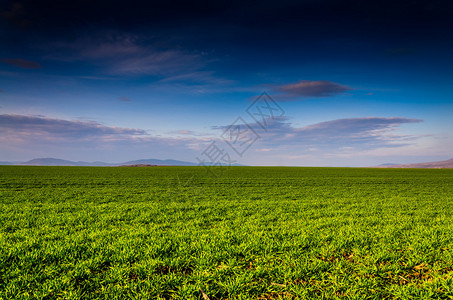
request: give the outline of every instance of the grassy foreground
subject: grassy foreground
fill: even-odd
[[[232,167],[221,177],[211,178],[202,167],[113,168],[105,167],[37,167],[1,166],[0,171],[0,299],[204,299],[333,299],[453,299],[453,170],[306,168]]]

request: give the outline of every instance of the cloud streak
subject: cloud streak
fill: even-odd
[[[121,140],[147,136],[146,131],[139,129],[115,127],[106,126],[93,121],[73,121],[49,118],[37,116],[14,115],[4,114],[0,116],[0,131],[4,139],[23,140],[68,140],[72,141],[89,140]]]
[[[330,97],[343,94],[353,89],[348,86],[340,84],[330,81],[323,80],[315,81],[306,80],[302,80],[297,82],[278,86],[273,86],[274,92],[281,93],[278,100],[287,101],[293,101],[299,98],[317,98]]]
[[[3,114],[0,118],[0,140],[3,150],[22,152],[38,148],[44,153],[59,153],[63,151],[84,151],[105,149],[130,153],[137,151],[159,153],[163,156],[173,153],[177,153],[182,156],[192,152],[194,156],[206,148],[208,144],[215,140],[222,142],[221,134],[211,136],[198,134],[189,130],[181,130],[172,132],[175,136],[152,135],[142,129],[107,126],[94,121],[85,121],[65,120],[40,116],[13,115]],[[307,153],[319,155],[335,155],[360,153],[365,151],[403,147],[413,144],[422,136],[399,134],[398,131],[402,125],[422,122],[423,120],[400,117],[370,117],[339,119],[313,124],[301,127],[295,127],[285,116],[267,120],[267,132],[263,132],[261,126],[255,122],[248,125],[262,136],[252,148],[263,155],[273,155],[277,154],[287,158],[296,155]],[[230,126],[215,126],[211,128],[222,131]]]
[[[1,62],[17,67],[25,69],[38,69],[43,67],[39,64],[39,63],[23,59],[19,58],[8,58],[6,59],[2,59]]]
[[[94,121],[80,121],[49,118],[42,116],[30,116],[22,115],[4,114],[0,116],[0,144],[12,146],[25,145],[46,145],[50,147],[70,146],[76,148],[84,147],[93,148],[120,145],[134,147],[140,147],[144,146],[167,151],[172,148],[176,148],[180,150],[189,149],[198,149],[208,142],[208,138],[202,136],[194,137],[194,133],[190,131],[180,131],[181,134],[185,133],[186,137],[172,137],[157,135],[152,135],[142,129],[107,126]]]
[[[65,120],[40,116],[35,116],[4,114],[0,116],[0,156],[10,156],[13,152],[16,160],[28,159],[41,156],[56,156],[61,157],[62,153],[69,157],[76,157],[80,155],[94,159],[105,160],[108,153],[116,160],[120,155],[122,160],[130,160],[138,157],[179,158],[193,161],[196,153],[205,147],[211,140],[202,136],[195,137],[190,135],[173,137],[158,135],[152,135],[142,129],[107,126],[94,121],[87,121]]]
[[[129,76],[150,75],[166,77],[195,72],[206,64],[197,52],[189,53],[177,48],[160,47],[154,44],[149,39],[133,34],[123,34],[118,32],[106,31],[108,32],[97,33],[80,38],[74,42],[66,43],[58,43],[54,46],[60,49],[61,54],[57,54],[49,58],[65,61],[85,61],[90,63],[94,66],[100,67],[100,71],[105,74],[116,76]]]
[[[301,127],[296,127],[291,124],[285,116],[267,120],[267,131],[258,142],[263,147],[273,149],[295,148],[301,151],[306,151],[310,149],[317,149],[327,152],[333,152],[346,150],[351,151],[375,149],[389,147],[401,147],[413,142],[419,136],[396,134],[396,132],[401,125],[421,122],[424,120],[399,117],[369,117],[338,119],[314,124]],[[261,128],[258,123],[253,123],[249,126],[257,132],[262,132]],[[212,129],[225,130],[229,126],[219,126]]]

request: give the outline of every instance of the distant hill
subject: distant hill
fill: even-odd
[[[159,167],[158,165],[142,164],[135,164],[131,165],[121,165],[121,167]]]
[[[386,164],[382,164],[377,167],[388,167],[397,165],[398,164],[390,163],[384,163]]]
[[[176,166],[196,166],[197,164],[195,163],[182,161],[169,159],[164,160],[154,159],[143,159],[139,160],[130,161],[120,164],[123,165],[157,165]]]
[[[377,166],[375,167],[382,168],[453,168],[453,159],[449,159],[449,160],[433,162],[420,163],[408,164],[386,164]]]
[[[80,161],[76,162],[67,160],[52,158],[36,158],[38,159],[33,159],[29,161],[17,163],[14,164],[17,165],[24,165],[45,166],[104,166],[115,165],[103,162],[86,162]]]
[[[109,163],[96,161],[96,162],[73,161],[54,158],[38,158],[23,162],[0,162],[0,165],[19,165],[42,166],[110,166],[133,165],[145,165],[168,166],[194,166],[198,164],[190,162],[168,159],[164,160],[154,159],[146,159],[138,160],[116,163]]]

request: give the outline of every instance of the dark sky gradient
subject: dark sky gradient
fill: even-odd
[[[235,1],[222,2],[55,1],[3,1],[0,5],[0,129],[5,143],[0,149],[0,160],[23,160],[44,156],[78,160],[103,160],[117,161],[151,157],[193,160],[210,141],[218,139],[222,133],[218,128],[225,128],[244,112],[252,99],[266,90],[286,111],[285,121],[279,120],[279,131],[262,134],[260,139],[239,162],[246,164],[269,165],[370,165],[390,162],[405,163],[450,158],[453,144],[451,129],[453,66],[453,4],[449,1]],[[84,127],[84,138],[74,145],[69,131],[58,137],[54,133],[78,127]],[[120,139],[100,138],[99,124],[107,132],[122,132]],[[306,133],[320,124],[331,124],[316,138]],[[338,139],[337,124],[348,124],[344,140]],[[31,138],[35,133],[49,142],[42,144]],[[125,137],[124,132],[143,132],[139,137]],[[36,125],[9,126],[26,120]],[[93,128],[93,139],[87,138]],[[66,121],[74,123],[62,128]],[[38,126],[45,122],[47,130]]]

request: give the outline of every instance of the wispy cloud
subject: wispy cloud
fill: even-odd
[[[209,138],[191,136],[190,131],[186,132],[186,136],[171,137],[158,135],[151,135],[147,131],[142,129],[107,126],[94,121],[67,120],[37,116],[6,114],[0,115],[0,145],[7,145],[8,148],[15,147],[21,151],[25,148],[32,149],[38,146],[51,152],[63,148],[71,147],[73,151],[79,149],[94,149],[108,148],[112,149],[129,148],[131,152],[136,148],[144,149],[148,148],[151,151],[164,153],[174,151],[184,152],[193,149],[198,149],[208,142]],[[0,147],[0,154],[2,149],[6,147]]]
[[[151,75],[167,77],[174,76],[184,73],[196,72],[206,64],[199,53],[185,51],[180,48],[160,47],[147,38],[134,34],[125,34],[112,31],[96,33],[89,36],[82,37],[70,43],[59,42],[54,46],[62,50],[60,53],[49,58],[67,61],[85,61],[90,63],[94,66],[99,67],[101,72],[106,75],[121,76]]]
[[[171,83],[175,82],[194,83],[203,83],[221,85],[226,85],[235,82],[227,79],[219,78],[213,74],[215,73],[211,71],[198,71],[196,72],[186,73],[168,77],[163,79],[158,82],[161,83]]]
[[[219,77],[211,71],[194,71],[196,72],[182,73],[165,77],[151,84],[151,87],[160,90],[169,90],[183,94],[196,95],[200,95],[218,93],[228,93],[242,91],[250,91],[252,88],[243,88],[236,85],[237,81]]]
[[[169,132],[173,134],[186,135],[193,135],[197,134],[193,131],[189,130],[177,130],[175,131],[174,131]]]
[[[187,54],[177,50],[170,50],[162,51],[154,49],[149,49],[142,54],[128,56],[124,56],[119,60],[112,61],[108,69],[111,74],[118,75],[141,75],[145,74],[169,76],[182,71],[183,72],[193,71],[197,69],[201,66],[201,62],[199,58],[196,54]]]
[[[42,67],[39,63],[23,59],[19,58],[8,58],[6,59],[2,59],[1,62],[17,67],[27,69],[37,69],[42,68]]]
[[[399,117],[392,117],[388,118],[382,117],[365,117],[363,118],[357,118],[339,119],[315,124],[295,129],[293,133],[296,138],[310,143],[314,146],[343,147],[343,150],[356,148],[360,149],[369,148],[396,147],[405,145],[419,137],[412,135],[395,134],[395,130],[403,124],[416,123],[422,122],[422,120]]]
[[[258,142],[263,148],[277,150],[290,148],[297,149],[302,152],[314,149],[327,152],[348,151],[352,151],[390,147],[400,147],[412,142],[420,136],[399,134],[395,131],[403,124],[418,123],[424,120],[399,117],[369,117],[340,119],[322,122],[302,127],[296,127],[291,124],[285,116],[267,120],[267,133],[262,133],[260,126],[255,123],[249,124],[252,129],[263,134],[262,137]],[[229,126],[217,126],[212,129],[225,130]]]
[[[130,139],[137,137],[144,137],[148,135],[144,130],[139,129],[115,127],[111,127],[103,125],[94,121],[75,121],[49,118],[41,116],[11,115],[5,114],[0,116],[0,131],[2,134],[2,139],[10,140],[44,140],[48,141],[53,140],[76,141],[85,140],[101,140],[106,141]]]
[[[280,100],[294,101],[300,98],[314,98],[329,97],[342,94],[348,91],[352,91],[351,87],[330,81],[323,80],[315,81],[305,80],[301,80],[301,81],[294,83],[287,84],[278,86],[273,86],[274,91],[282,95],[277,95]]]
[[[2,114],[0,118],[0,158],[14,160],[26,160],[38,157],[62,157],[73,160],[88,158],[92,160],[117,161],[141,158],[158,158],[162,159],[177,158],[189,161],[193,161],[200,147],[204,147],[209,141],[201,137],[185,136],[169,137],[149,134],[146,130],[141,129],[110,126],[104,125],[94,121],[66,120],[41,116],[19,115],[12,115]]]
[[[131,102],[131,99],[127,97],[121,96],[123,97],[119,97],[119,100],[123,102]]]

